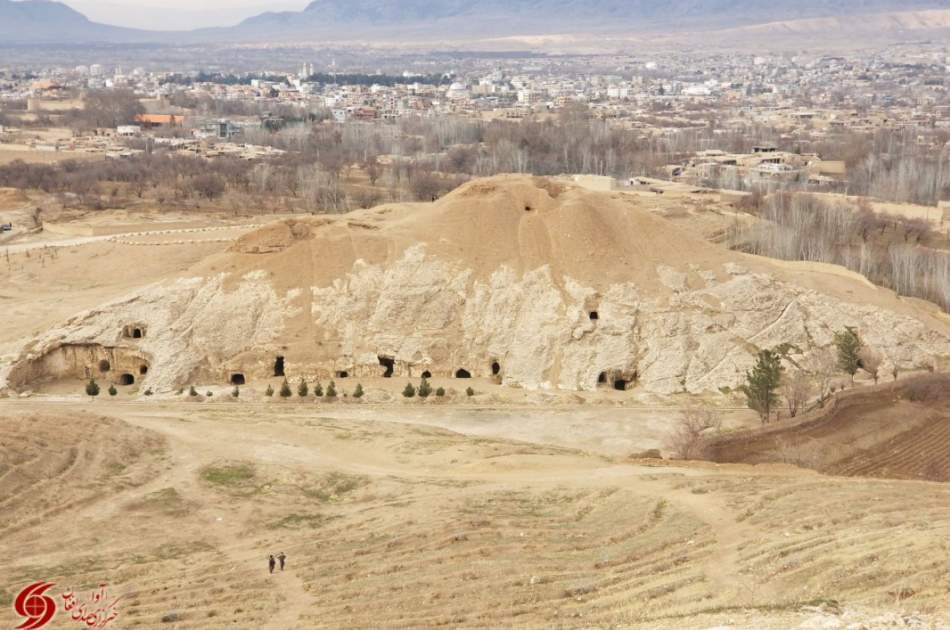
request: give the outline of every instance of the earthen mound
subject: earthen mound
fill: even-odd
[[[773,261],[729,251],[693,236],[643,208],[636,197],[596,192],[528,176],[503,176],[469,182],[433,204],[392,204],[346,214],[276,222],[242,238],[233,247],[196,265],[190,277],[143,288],[127,298],[76,317],[27,348],[5,378],[12,386],[23,388],[61,364],[47,356],[65,346],[94,346],[149,365],[144,384],[168,390],[192,382],[246,382],[265,377],[411,376],[490,377],[525,388],[591,389],[608,387],[662,394],[714,392],[737,385],[757,350],[790,342],[800,351],[800,361],[831,344],[834,332],[850,324],[886,358],[882,370],[939,363],[950,357],[950,321],[935,308],[872,286],[859,277],[829,272],[827,268]],[[141,323],[149,333],[139,340],[123,334],[131,323]],[[73,373],[95,367],[74,365]]]

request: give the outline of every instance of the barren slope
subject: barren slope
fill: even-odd
[[[916,610],[936,618],[947,613],[950,488],[936,483],[837,480],[785,469],[697,466],[667,467],[603,458],[563,449],[472,437],[430,427],[317,417],[310,408],[277,405],[267,412],[237,404],[218,408],[186,404],[100,405],[98,412],[120,415],[133,426],[159,433],[168,443],[166,468],[143,485],[122,484],[129,472],[115,469],[112,488],[0,537],[0,554],[10,559],[0,581],[7,600],[20,586],[40,578],[79,588],[105,581],[122,599],[120,627],[163,628],[283,628],[580,627],[685,628],[727,625],[742,629],[811,627],[805,605],[833,601],[863,620],[887,611]],[[92,430],[140,432],[116,420],[99,420],[76,413],[80,406],[63,406],[61,412]],[[50,449],[72,442],[56,433],[61,418],[48,414],[29,417],[37,431],[48,431]],[[269,576],[266,555],[281,551],[289,556],[288,571]],[[21,422],[9,409],[28,411],[44,403],[7,403],[0,425]],[[20,523],[33,513],[32,505],[13,505],[9,516]],[[98,439],[90,453],[99,458],[113,447]],[[4,624],[14,619],[6,605],[0,614]]]

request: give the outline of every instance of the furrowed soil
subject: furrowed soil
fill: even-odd
[[[348,413],[343,405],[326,415],[312,405],[198,404],[164,401],[144,403],[23,401],[0,402],[3,508],[0,551],[6,562],[0,583],[4,625],[19,623],[8,604],[22,586],[41,579],[84,592],[104,583],[121,598],[116,628],[607,628],[787,628],[850,615],[863,619],[915,610],[935,625],[947,611],[950,589],[950,486],[934,482],[829,477],[787,466],[722,465],[629,459],[586,450],[456,432],[441,427],[389,421],[406,411],[380,409],[376,420]],[[268,573],[267,556],[286,552],[287,570]],[[75,627],[63,612],[50,628]]]

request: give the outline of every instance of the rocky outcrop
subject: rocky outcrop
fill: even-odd
[[[529,178],[495,178],[471,183],[435,204],[385,207],[344,216],[277,222],[239,240],[229,251],[196,268],[194,277],[146,287],[125,299],[79,315],[34,342],[21,354],[7,380],[19,389],[51,374],[49,356],[61,347],[91,344],[148,362],[144,385],[160,391],[187,385],[269,377],[282,370],[288,377],[380,376],[463,375],[494,377],[506,385],[534,389],[588,390],[612,386],[656,394],[712,392],[739,384],[758,350],[791,343],[796,363],[831,345],[834,332],[850,325],[886,359],[882,370],[915,368],[950,359],[950,323],[933,308],[902,299],[855,276],[733,253],[692,238],[624,198],[566,187],[552,188]],[[145,332],[140,339],[128,334],[138,328]]]

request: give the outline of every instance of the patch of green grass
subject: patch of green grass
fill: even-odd
[[[320,478],[315,484],[300,489],[306,497],[322,502],[333,502],[341,500],[351,493],[368,483],[368,478],[361,476],[333,471]]]
[[[127,509],[137,511],[150,511],[159,512],[170,515],[175,515],[184,513],[187,508],[187,504],[175,488],[169,487],[148,494],[139,500],[131,502],[127,505]]]
[[[235,464],[225,464],[217,466],[207,466],[200,471],[201,479],[209,483],[229,487],[238,487],[243,486],[255,478],[256,473],[252,464],[240,463]]]
[[[657,503],[654,508],[652,515],[654,520],[661,520],[663,516],[668,505],[668,502],[664,499],[660,499]]]

